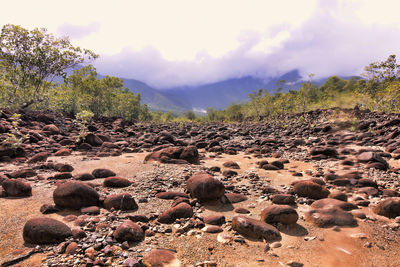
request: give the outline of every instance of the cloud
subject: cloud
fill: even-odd
[[[95,22],[85,26],[71,24],[67,23],[62,25],[58,27],[57,31],[59,35],[64,36],[68,36],[72,39],[81,39],[91,34],[97,32],[100,28],[100,24],[97,22]]]
[[[369,17],[364,13],[360,17],[357,12],[360,8],[361,2],[339,1],[320,1],[315,13],[307,20],[299,25],[277,24],[263,32],[259,30],[242,30],[237,39],[237,46],[221,56],[213,56],[205,49],[198,52],[194,60],[185,60],[179,61],[167,60],[157,48],[148,46],[139,50],[128,48],[123,49],[120,53],[113,55],[103,55],[95,64],[100,73],[141,80],[157,88],[167,88],[180,86],[195,85],[215,82],[230,78],[236,78],[246,76],[254,76],[266,78],[278,75],[294,69],[299,69],[304,78],[310,73],[314,73],[318,77],[326,77],[332,75],[360,75],[364,66],[374,61],[384,60],[390,54],[395,54],[399,52],[400,42],[400,27],[394,21],[382,23],[367,23],[364,19]],[[380,13],[376,9],[374,15]]]

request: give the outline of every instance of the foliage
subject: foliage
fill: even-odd
[[[78,126],[79,130],[79,134],[77,137],[76,142],[80,142],[81,141],[87,136],[89,132],[88,130],[88,126],[94,115],[91,111],[84,110],[76,114],[76,118],[75,119],[73,122]]]
[[[10,134],[9,132],[6,139],[2,141],[2,144],[13,149],[14,151],[21,146],[24,141],[28,138],[28,135],[22,133],[19,128],[19,125],[21,121],[20,117],[21,115],[17,113],[14,113],[10,118],[12,122],[12,126]]]
[[[67,74],[65,70],[91,59],[99,57],[89,50],[73,46],[67,38],[57,38],[53,35],[47,33],[46,29],[35,29],[30,31],[20,26],[8,24],[2,28],[0,39],[0,71],[2,80],[1,93],[3,97],[2,101],[6,101],[8,107],[19,107],[26,108],[35,103],[43,101],[45,95],[51,86],[51,82],[56,77],[66,77]]]

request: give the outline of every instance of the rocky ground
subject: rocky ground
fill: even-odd
[[[91,123],[88,134],[84,140],[77,142],[79,130],[70,118],[56,114],[35,112],[22,113],[19,130],[28,137],[17,150],[0,145],[0,264],[20,266],[400,266],[400,237],[397,232],[400,226],[399,169],[400,117],[395,114],[386,114],[355,110],[330,109],[283,117],[261,123],[225,124],[168,124],[162,125],[128,124],[118,119],[104,119]],[[12,130],[12,111],[4,110],[0,114],[0,137],[5,138]]]

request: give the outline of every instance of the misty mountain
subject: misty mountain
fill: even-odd
[[[286,84],[281,84],[283,91],[287,91],[291,89],[298,89],[303,81],[298,71],[295,70],[278,77],[272,77],[267,79],[263,79],[249,76],[230,79],[214,83],[197,86],[192,86],[164,89],[155,89],[142,82],[131,79],[124,79],[124,85],[129,88],[132,92],[141,94],[142,98],[142,103],[147,103],[152,110],[173,111],[180,112],[186,110],[204,111],[209,107],[213,107],[217,109],[223,109],[234,102],[246,102],[248,99],[248,94],[260,89],[264,89],[271,93],[275,92],[278,85],[278,81],[285,80]]]

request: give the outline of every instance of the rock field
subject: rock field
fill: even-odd
[[[400,266],[400,116],[359,110],[329,109],[282,117],[271,121],[236,124],[214,123],[206,124],[186,123],[156,124],[128,123],[118,119],[100,119],[90,124],[85,140],[77,141],[79,130],[71,118],[57,114],[36,112],[21,112],[20,131],[29,137],[17,150],[0,144],[0,266],[277,266]],[[0,139],[5,138],[11,129],[11,110],[0,110]]]

